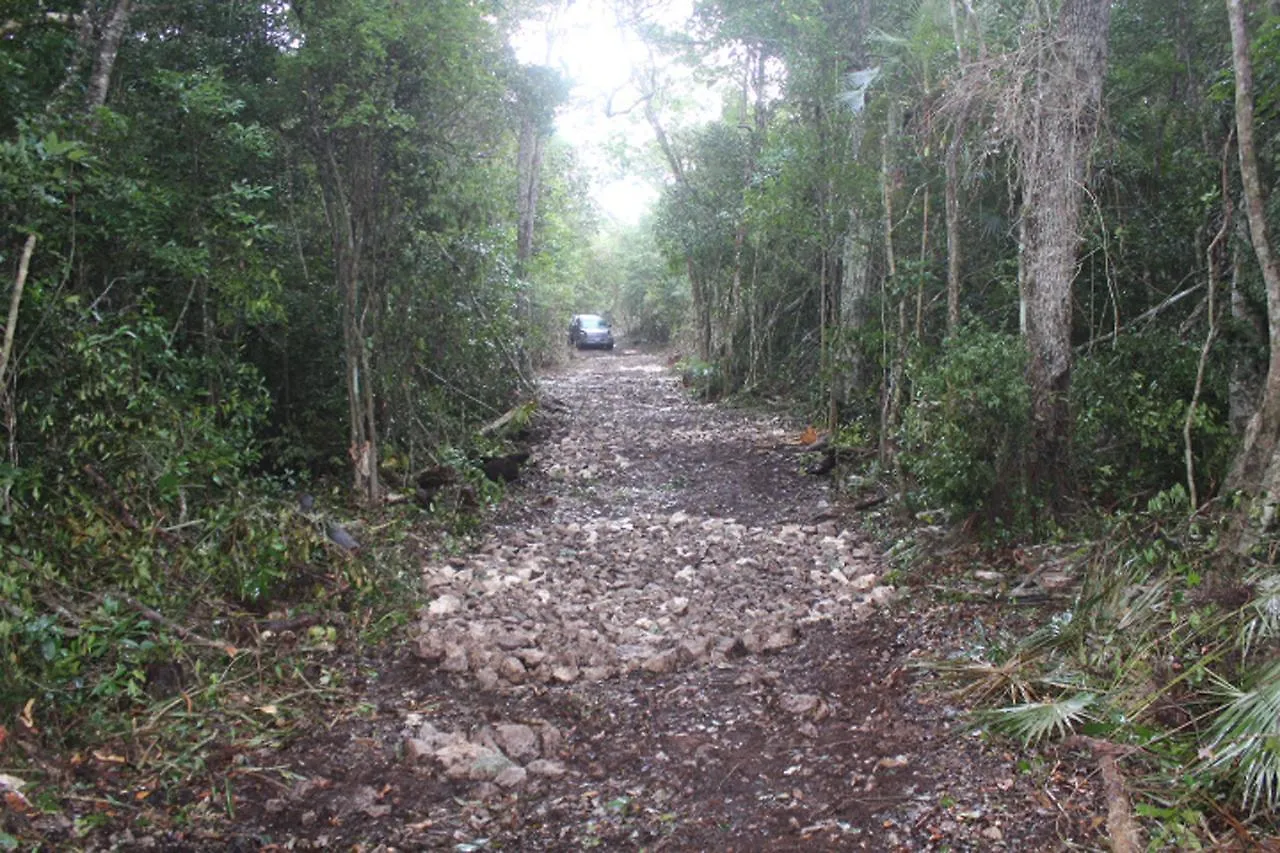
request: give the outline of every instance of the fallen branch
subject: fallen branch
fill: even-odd
[[[497,431],[504,427],[514,419],[524,413],[528,412],[531,404],[528,401],[517,405],[506,412],[497,418],[482,426],[478,431],[480,435],[488,435]]]
[[[1127,750],[1107,741],[1083,736],[1075,736],[1065,741],[1064,746],[1086,746],[1097,759],[1103,780],[1108,812],[1106,820],[1107,831],[1113,853],[1139,853],[1143,848],[1140,831],[1134,818],[1124,779],[1118,764],[1118,756]]]
[[[883,503],[889,499],[889,494],[876,494],[858,501],[854,503],[853,508],[856,511],[862,511],[870,509]]]
[[[260,621],[256,624],[257,629],[262,632],[269,631],[275,633],[286,631],[295,631],[302,628],[307,628],[320,623],[321,617],[312,614],[290,618],[269,619]]]
[[[1241,845],[1240,849],[1249,850],[1261,850],[1266,849],[1244,824],[1219,803],[1210,801],[1210,804],[1218,814],[1231,828],[1236,835]]]
[[[153,624],[165,628],[187,642],[222,650],[233,657],[237,650],[228,643],[216,641],[205,637],[197,632],[175,622],[148,606],[130,596],[122,594],[98,594],[94,597],[101,603],[105,603],[108,598],[115,598]]]
[[[1089,351],[1093,347],[1116,338],[1119,332],[1125,331],[1144,321],[1152,319],[1184,298],[1194,293],[1206,285],[1196,284],[1168,297],[1160,303],[1120,326],[1118,331],[1113,331],[1088,341],[1075,347],[1074,352],[1078,354]]]

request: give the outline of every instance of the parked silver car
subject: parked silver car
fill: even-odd
[[[595,347],[613,350],[614,346],[614,339],[610,325],[602,316],[590,314],[580,314],[573,317],[571,322],[568,339],[570,344],[580,349]]]

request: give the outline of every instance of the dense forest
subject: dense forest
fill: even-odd
[[[697,394],[774,406],[825,431],[840,488],[885,496],[899,525],[942,523],[994,552],[1073,547],[1089,571],[1074,608],[1019,644],[986,650],[963,668],[996,711],[991,723],[1032,742],[1085,727],[1150,751],[1153,763],[1192,792],[1230,790],[1244,813],[1265,814],[1280,801],[1280,589],[1274,519],[1280,491],[1280,4],[1272,0],[696,0],[689,21],[674,28],[644,0],[617,0],[602,7],[650,51],[620,99],[648,137],[614,152],[618,166],[656,177],[662,195],[640,225],[612,225],[592,199],[588,170],[554,125],[576,82],[556,69],[519,61],[510,40],[528,21],[554,21],[557,4],[535,0],[10,0],[0,6],[0,269],[8,296],[0,365],[4,457],[0,464],[0,710],[30,717],[33,701],[64,725],[138,701],[176,648],[232,649],[229,612],[267,613],[280,604],[366,610],[385,633],[412,601],[404,532],[424,510],[411,500],[421,471],[454,469],[464,500],[429,506],[443,537],[467,529],[470,503],[497,499],[475,460],[506,449],[494,421],[529,417],[540,370],[562,359],[569,315],[604,310],[632,340],[670,348]],[[719,118],[690,122],[679,66],[716,89]],[[334,548],[334,526],[360,517],[364,549]],[[1157,733],[1143,715],[1160,701],[1190,709]]]

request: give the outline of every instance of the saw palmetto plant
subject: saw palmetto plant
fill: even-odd
[[[955,682],[957,695],[986,707],[973,714],[976,725],[1033,746],[1079,733],[1134,748],[1126,759],[1135,785],[1163,804],[1229,797],[1254,818],[1269,819],[1280,809],[1280,656],[1276,655],[1280,628],[1280,574],[1269,569],[1235,583],[1216,565],[1211,540],[1191,533],[1174,539],[1166,528],[1143,537],[1131,530],[1094,545],[1081,561],[1079,590],[1070,604],[1023,638],[1002,644],[989,642],[965,658],[951,660],[935,670]],[[1202,576],[1213,572],[1215,585],[1235,591],[1230,596],[1203,589]]]
[[[979,718],[990,729],[1016,738],[1027,744],[1035,744],[1053,737],[1065,737],[1090,718],[1089,710],[1098,700],[1097,694],[1078,693],[1051,701],[1024,703],[993,709],[980,714]]]
[[[1251,675],[1249,689],[1243,690],[1220,679],[1215,680],[1226,701],[1207,732],[1207,741],[1200,751],[1202,759],[1199,769],[1215,777],[1225,779],[1238,787],[1246,807],[1251,810],[1273,810],[1280,801],[1280,662],[1273,662]]]

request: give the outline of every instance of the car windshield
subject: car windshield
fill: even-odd
[[[585,315],[580,318],[580,325],[585,330],[603,330],[608,328],[608,324],[601,317],[593,315]]]

